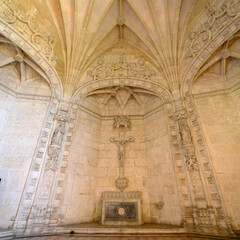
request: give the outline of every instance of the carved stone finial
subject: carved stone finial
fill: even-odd
[[[114,119],[114,127],[116,128],[120,128],[118,127],[122,126],[126,128],[131,126],[130,120],[129,116],[123,115],[119,115],[121,116],[116,116]]]

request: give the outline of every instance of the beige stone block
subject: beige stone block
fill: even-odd
[[[97,180],[97,186],[102,187],[108,187],[109,185],[109,178],[107,177],[98,177]]]

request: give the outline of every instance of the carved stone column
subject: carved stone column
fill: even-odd
[[[38,185],[42,175],[42,169],[44,165],[45,159],[46,159],[47,145],[50,140],[51,132],[53,128],[54,124],[54,116],[56,113],[58,105],[58,100],[53,98],[50,103],[46,117],[42,128],[36,148],[29,171],[23,192],[22,198],[21,198],[18,210],[15,218],[13,218],[13,228],[16,234],[23,233],[27,226],[30,217],[29,216],[34,207],[33,206],[34,200],[36,196]],[[39,208],[38,211],[42,211]],[[46,212],[46,208],[44,211]]]
[[[70,113],[68,104],[61,104],[57,113],[54,118],[55,126],[52,132],[52,137],[47,149],[47,153],[44,167],[38,189],[37,190],[35,201],[34,201],[32,210],[29,216],[28,227],[28,231],[36,231],[38,232],[44,229],[50,222],[50,218],[52,214],[52,200],[55,193],[60,164],[63,150],[68,124],[70,120]]]
[[[48,147],[45,140],[45,146],[44,157],[41,164],[39,167],[40,173],[37,180],[38,183],[35,189],[34,193],[34,197],[29,205],[29,209],[24,225],[15,224],[15,227],[21,228],[21,231],[26,233],[37,232],[42,232],[49,225],[52,213],[53,198],[55,194],[56,190],[57,181],[59,173],[59,166],[61,161],[66,134],[68,126],[70,110],[69,112],[69,106],[61,103],[56,114],[53,114],[51,110],[50,111],[52,118],[52,125],[53,127],[51,131],[49,131],[49,136],[51,136],[48,141],[49,143]]]
[[[209,189],[205,182],[204,175],[202,171],[202,167],[199,161],[198,145],[197,147],[194,143],[193,129],[190,123],[191,116],[189,114],[180,102],[176,103],[175,119],[178,125],[179,136],[180,140],[180,147],[184,158],[185,168],[186,173],[190,189],[191,189],[191,196],[192,206],[185,207],[184,214],[185,218],[193,218],[194,222],[194,226],[188,225],[185,226],[193,231],[210,233],[221,234],[227,234],[231,232],[225,220],[221,221],[224,219],[223,213],[219,213],[217,209],[213,205],[211,199],[212,196],[209,196]],[[216,180],[210,179],[208,177],[207,182]],[[218,191],[216,196],[219,197]],[[219,218],[220,214],[222,216]],[[213,174],[210,175],[213,177]]]

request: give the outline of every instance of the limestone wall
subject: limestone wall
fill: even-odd
[[[98,112],[90,112],[97,110],[97,99],[95,104],[92,98],[86,99],[81,103],[85,106],[80,106],[73,143],[71,149],[71,154],[64,200],[65,215],[64,224],[69,224],[85,222],[100,222],[101,218],[101,195],[103,191],[120,191],[116,188],[115,181],[119,175],[118,146],[110,141],[111,137],[118,138],[120,133],[124,133],[125,138],[134,137],[134,141],[126,144],[124,160],[124,169],[125,177],[129,180],[128,186],[124,191],[141,191],[143,198],[142,204],[143,216],[143,222],[148,223],[152,222],[176,225],[180,225],[182,221],[182,216],[179,201],[173,162],[171,156],[170,144],[168,136],[168,131],[164,112],[161,100],[152,98],[146,99],[144,107],[140,112],[152,112],[147,115],[130,115],[131,127],[127,128],[122,127],[114,128],[114,120],[112,116],[111,106],[106,107],[109,111],[109,116],[100,116]],[[126,111],[131,111],[135,104],[137,110],[140,106],[133,102],[127,106]],[[163,209],[158,209],[155,205],[161,201],[164,202]],[[89,106],[91,110],[87,112]]]
[[[96,180],[98,163],[98,154],[100,131],[101,121],[97,118],[79,109],[75,135],[73,139],[69,164],[67,184],[66,186],[64,202],[63,202],[65,210],[65,217],[64,222],[65,224],[86,222],[92,222],[94,217],[95,207]]]
[[[151,222],[169,224],[180,225],[182,221],[182,217],[180,205],[179,195],[177,187],[174,165],[171,155],[170,143],[168,136],[168,131],[163,106],[161,110],[154,114],[147,116],[144,120],[145,125],[146,145],[146,158],[148,179],[147,180],[147,188],[149,195],[149,202],[150,210]],[[160,210],[156,205],[156,203],[161,203],[161,201],[164,205]]]
[[[118,138],[120,132],[124,132],[125,138],[134,137],[134,142],[131,142],[126,146],[125,151],[124,166],[125,176],[129,181],[128,186],[124,191],[141,191],[143,195],[143,221],[149,222],[150,218],[149,205],[149,201],[148,194],[146,186],[147,180],[147,165],[145,157],[145,136],[144,125],[143,121],[141,117],[131,117],[131,125],[130,129],[121,127],[116,129],[113,128],[113,119],[107,120],[102,121],[101,129],[101,133],[99,153],[98,175],[97,182],[97,219],[100,220],[101,208],[100,198],[103,191],[119,191],[115,186],[115,181],[118,177],[118,169],[119,165],[118,158],[118,149],[115,143],[110,143],[110,137]]]
[[[36,145],[38,138],[46,113],[49,103],[46,101],[23,99],[17,99],[1,91],[0,92],[0,167],[0,176],[1,180],[0,185],[0,228],[6,228],[12,224],[10,219],[15,216],[21,196],[26,178]]]
[[[227,214],[230,219],[234,221],[233,226],[239,229],[240,227],[240,190],[239,186],[240,178],[240,163],[239,159],[240,153],[240,137],[239,133],[240,127],[240,92],[239,90],[232,93],[213,96],[207,96],[195,99],[200,118],[207,143],[213,163],[214,168],[227,211]]]

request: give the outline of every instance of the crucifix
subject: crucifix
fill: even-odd
[[[119,137],[117,138],[113,138],[115,137],[110,138],[110,141],[116,144],[118,148],[118,152],[119,170],[119,177],[116,181],[116,186],[122,191],[127,187],[127,183],[128,181],[124,176],[124,159],[125,147],[129,142],[133,142],[134,141],[134,137],[130,137],[127,139],[126,140],[123,133],[119,133]]]

